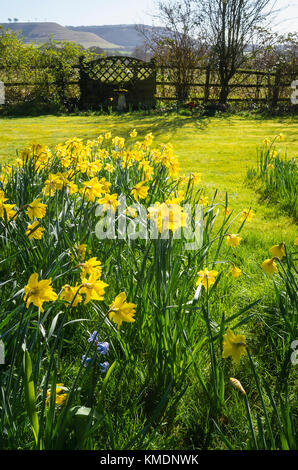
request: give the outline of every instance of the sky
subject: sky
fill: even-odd
[[[47,21],[56,22],[64,26],[70,25],[74,26],[85,25],[124,24],[130,24],[141,23],[153,25],[152,14],[154,13],[156,0],[8,0],[0,0],[0,22],[7,22],[9,18],[17,18],[21,21],[27,22],[28,21]],[[273,28],[281,33],[285,33],[291,31],[298,31],[298,0],[277,0],[277,7],[282,9],[272,24]],[[154,24],[158,24],[155,20]]]

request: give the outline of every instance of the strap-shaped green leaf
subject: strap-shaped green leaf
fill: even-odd
[[[38,442],[39,426],[39,422],[38,415],[36,409],[36,404],[35,387],[33,379],[32,370],[32,365],[31,358],[29,353],[26,349],[24,355],[24,386],[25,394],[26,408],[30,421],[34,435],[36,443]]]

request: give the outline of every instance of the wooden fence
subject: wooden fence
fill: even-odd
[[[280,102],[290,102],[291,90],[291,82],[297,77],[284,74],[280,68],[275,71],[270,71],[246,70],[242,69],[237,71],[230,83],[230,92],[227,102],[266,102],[274,108]],[[194,67],[192,70],[192,79],[191,83],[186,84],[188,88],[188,101],[205,103],[219,102],[220,85],[217,71],[210,68]],[[0,68],[0,80],[4,82],[8,96],[11,89],[15,90],[19,88],[23,92],[18,95],[25,96],[29,89],[45,85],[42,78],[38,79],[39,73],[42,77],[43,68],[32,68],[32,73],[28,79],[28,73],[25,81],[21,80],[22,72],[20,69],[15,74],[13,81],[11,78],[13,74],[6,70]],[[156,69],[156,94],[155,99],[164,102],[177,100],[177,86],[173,78],[175,75],[175,67],[159,66]],[[72,66],[73,74],[73,78],[62,84],[62,88],[71,92],[72,99],[77,99],[79,104],[80,86],[80,65]],[[52,81],[51,84],[61,86],[61,81]],[[118,81],[117,86],[122,85]],[[74,86],[76,91],[73,93]]]
[[[290,100],[291,90],[291,84],[295,76],[290,77],[279,69],[275,71],[263,71],[238,69],[229,85],[230,91],[227,102],[266,102],[270,103],[272,107],[276,107],[277,103]],[[220,85],[217,71],[210,68],[194,67],[194,78],[192,82],[187,84],[189,91],[189,101],[206,103],[209,102],[219,102]],[[166,101],[167,100],[176,100],[175,93],[176,84],[168,78],[172,73],[170,68],[166,67],[160,67],[156,84],[159,92],[155,99]]]

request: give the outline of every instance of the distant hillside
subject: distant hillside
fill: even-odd
[[[107,49],[122,50],[121,46],[115,43],[110,42],[99,36],[95,32],[81,31],[68,28],[52,22],[36,22],[34,23],[29,22],[25,23],[2,23],[1,25],[6,29],[10,29],[21,34],[25,43],[43,43],[48,41],[51,37],[55,40],[76,42],[86,48],[93,47],[98,47],[102,49]]]
[[[74,31],[85,32],[93,33],[99,35],[107,41],[113,42],[120,45],[127,50],[131,50],[135,48],[143,45],[144,39],[143,35],[136,30],[136,25],[124,24],[118,25],[111,25],[89,26],[77,26],[79,27],[68,26],[68,28]],[[159,28],[145,25],[145,28],[152,29],[161,29]]]

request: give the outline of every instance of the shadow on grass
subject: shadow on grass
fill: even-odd
[[[137,127],[138,137],[144,137],[148,132],[152,132],[156,138],[166,134],[169,141],[174,137],[177,131],[188,125],[192,125],[196,130],[201,131],[207,128],[211,121],[210,117],[198,115],[196,116],[186,116],[172,113],[156,114],[157,115],[152,114],[144,115],[135,113],[128,114],[113,114],[105,116],[101,115],[103,117],[107,117],[107,128],[115,127],[117,130],[117,135],[124,137],[127,136],[128,129],[132,129]],[[98,125],[97,119],[89,121],[89,124],[94,125]],[[114,118],[114,122],[110,121]]]
[[[245,186],[254,191],[257,198],[257,203],[265,209],[266,209],[266,217],[270,219],[275,219],[279,216],[286,216],[290,218],[292,223],[296,225],[298,221],[297,214],[297,203],[298,202],[294,201],[290,204],[280,200],[269,194],[266,194],[262,188],[263,187],[258,186],[256,182],[250,182],[245,179],[243,183]]]

